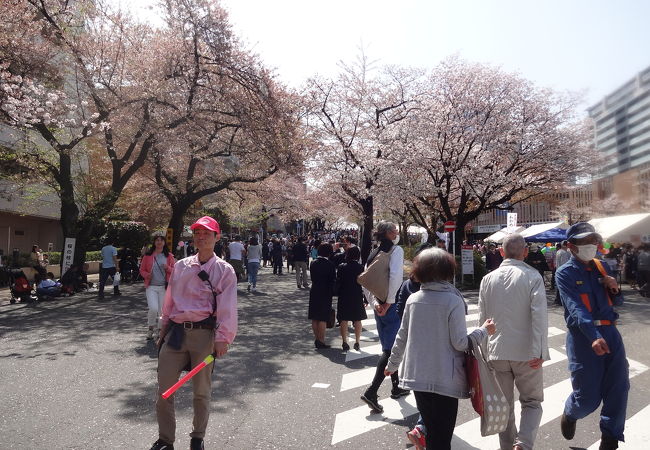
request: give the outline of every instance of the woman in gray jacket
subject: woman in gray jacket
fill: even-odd
[[[421,285],[421,290],[411,295],[407,300],[401,325],[385,371],[387,376],[395,372],[400,365],[400,388],[414,390],[417,406],[427,430],[426,442],[428,450],[449,449],[456,421],[459,398],[469,398],[469,391],[464,364],[464,354],[469,345],[465,316],[465,303],[460,293],[449,281],[453,279],[456,265],[452,255],[441,249],[428,249],[419,254],[413,262],[413,276]],[[494,333],[496,329],[492,319],[487,319],[481,328],[475,330],[471,333],[481,340]]]

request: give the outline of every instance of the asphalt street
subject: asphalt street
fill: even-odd
[[[148,449],[158,436],[154,410],[156,391],[156,352],[153,342],[146,340],[146,303],[143,284],[122,286],[122,296],[98,301],[95,292],[29,305],[10,305],[7,297],[0,300],[0,449]],[[337,329],[328,330],[327,340],[334,348],[315,352],[310,323],[307,319],[308,290],[297,289],[293,275],[273,276],[268,268],[261,270],[258,293],[247,293],[241,283],[239,295],[239,333],[227,356],[215,364],[211,415],[206,440],[206,449],[345,449],[410,448],[404,434],[415,422],[413,394],[398,401],[389,399],[390,384],[387,379],[379,393],[385,408],[384,415],[373,414],[359,399],[372,377],[371,372],[377,361],[376,330],[371,317],[365,324],[361,352],[342,352]],[[650,301],[628,290],[625,305],[618,309],[621,315],[620,329],[624,337],[632,374],[626,435],[639,440],[646,431],[650,399]],[[560,436],[558,408],[565,396],[568,373],[563,348],[566,330],[561,309],[549,305],[549,343],[559,358],[545,369],[545,415],[537,437],[537,449],[591,448],[600,438],[597,413],[579,422],[576,437],[568,443]],[[476,437],[477,417],[466,399],[460,404],[454,448],[498,449],[493,440]],[[191,426],[191,386],[185,386],[176,394],[177,420],[177,449],[188,449]],[[465,293],[470,306],[477,303],[476,292]],[[620,448],[641,448],[628,445]]]

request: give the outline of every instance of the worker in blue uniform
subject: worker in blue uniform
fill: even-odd
[[[628,393],[630,387],[628,366],[623,341],[616,324],[618,316],[613,307],[622,304],[623,298],[615,279],[609,273],[608,266],[595,258],[598,248],[602,243],[602,238],[588,222],[578,222],[567,230],[568,247],[572,255],[571,259],[556,271],[556,279],[568,329],[566,346],[573,391],[567,399],[561,421],[561,432],[568,441],[574,437],[577,421],[587,416],[597,409],[602,400],[600,424],[601,434],[600,450],[617,449],[619,441],[623,441]]]

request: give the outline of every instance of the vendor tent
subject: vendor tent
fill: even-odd
[[[549,243],[560,242],[566,239],[566,229],[558,228],[553,228],[543,232],[534,236],[524,238],[528,242]]]
[[[550,222],[548,223],[540,223],[536,225],[532,225],[525,229],[521,234],[527,241],[532,242],[534,237],[545,232],[554,228],[560,228],[564,230],[570,227],[564,222]],[[539,240],[534,242],[540,242]]]
[[[517,227],[513,230],[509,230],[508,228],[504,228],[501,230],[491,235],[484,239],[485,242],[490,242],[501,243],[507,235],[514,233],[521,233],[524,227]]]
[[[635,214],[593,219],[588,221],[602,237],[606,242],[623,243],[631,243],[637,245],[650,242],[650,213],[644,213],[642,214]]]

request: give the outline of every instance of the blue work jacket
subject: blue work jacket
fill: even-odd
[[[598,269],[593,261],[585,263],[573,256],[569,261],[556,270],[556,284],[559,290],[560,296],[565,309],[564,314],[568,328],[577,328],[592,342],[602,336],[592,321],[597,320],[603,320],[616,321],[619,316],[612,307],[623,304],[623,296],[620,292],[615,295],[607,292],[600,280],[603,276]],[[611,275],[608,264],[602,264],[607,274]]]

